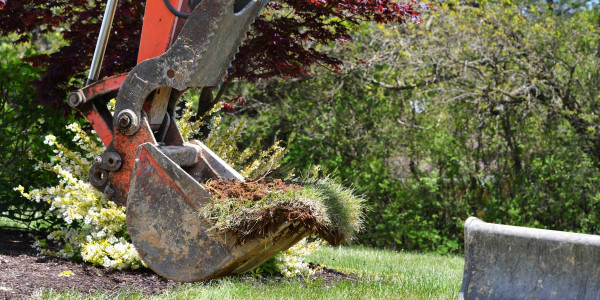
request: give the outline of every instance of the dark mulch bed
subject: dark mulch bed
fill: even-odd
[[[147,294],[157,293],[166,288],[174,287],[179,284],[167,280],[147,270],[125,272],[96,267],[83,263],[79,263],[53,257],[36,255],[36,251],[31,246],[34,241],[30,233],[18,231],[0,231],[0,299],[26,298],[37,290],[42,289],[65,290],[73,289],[85,293],[89,293],[99,290],[112,291],[127,287],[132,288]],[[67,277],[59,276],[60,272],[71,270],[74,275]]]
[[[0,230],[0,299],[10,299],[27,298],[37,291],[44,289],[51,289],[56,291],[75,290],[84,293],[92,293],[100,290],[104,292],[115,291],[121,289],[133,289],[147,295],[158,293],[166,289],[178,286],[180,284],[163,278],[149,270],[127,271],[127,272],[96,267],[86,264],[48,256],[39,256],[31,246],[34,241],[31,233],[20,231]],[[327,268],[320,268],[312,263],[311,268],[318,268],[317,275],[326,285],[342,280],[355,280],[354,276],[346,274]],[[65,271],[71,271],[74,275],[67,277],[58,275]]]
[[[337,282],[341,280],[345,280],[355,282],[357,279],[354,274],[349,274],[338,271],[334,269],[327,268],[313,263],[309,263],[309,268],[316,270],[315,274],[317,278],[319,278],[322,282],[328,286]]]

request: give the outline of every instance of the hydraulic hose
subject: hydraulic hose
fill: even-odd
[[[169,0],[163,0],[164,3],[171,13],[180,18],[187,19],[190,15],[179,11],[171,4]],[[203,0],[189,0],[188,3],[190,7],[190,10],[192,10]]]

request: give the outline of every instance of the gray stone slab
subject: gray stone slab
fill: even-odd
[[[600,299],[600,236],[486,223],[472,216],[465,222],[465,266],[462,285],[459,299]]]

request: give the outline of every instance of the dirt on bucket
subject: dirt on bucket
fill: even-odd
[[[273,191],[284,192],[290,189],[299,189],[300,186],[292,184],[287,184],[280,179],[276,179],[272,182],[256,181],[241,182],[234,179],[229,180],[211,180],[204,185],[208,192],[217,196],[220,200],[233,199],[241,201],[245,201],[249,200],[254,201],[258,201],[264,198],[268,193]]]
[[[230,211],[235,214],[230,217],[233,225],[223,229],[238,236],[236,245],[243,244],[253,239],[266,237],[285,223],[290,223],[290,232],[297,232],[302,229],[306,230],[309,234],[319,236],[333,246],[343,243],[343,235],[322,223],[314,208],[298,199],[287,199],[283,201],[279,201],[257,208],[247,208],[237,211]],[[205,186],[208,192],[216,196],[219,201],[231,201],[246,204],[259,201],[272,192],[286,192],[291,189],[300,190],[300,185],[284,183],[281,179],[277,179],[272,182],[241,182],[234,180],[214,180],[207,182]]]

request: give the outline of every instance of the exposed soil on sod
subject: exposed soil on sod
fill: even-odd
[[[290,184],[286,184],[280,179],[276,179],[272,182],[256,182],[252,181],[246,182],[240,182],[234,179],[229,180],[211,180],[205,184],[205,188],[213,195],[217,195],[219,199],[237,199],[241,201],[245,200],[258,201],[265,197],[269,192],[276,191],[286,191],[290,189],[299,189],[301,186]]]
[[[303,229],[312,235],[316,235],[327,241],[331,245],[336,246],[345,241],[342,233],[332,229],[320,222],[312,207],[295,199],[289,199],[289,201],[277,203],[276,205],[268,206],[261,210],[245,210],[234,217],[237,225],[226,229],[238,237],[236,244],[242,244],[252,239],[267,236],[285,223],[290,223],[290,232],[297,232]],[[259,201],[272,191],[283,192],[292,189],[301,189],[300,185],[288,184],[277,178],[272,182],[241,182],[233,180],[213,180],[206,183],[205,187],[211,194],[216,195],[221,200],[229,199],[242,203],[250,201]]]
[[[28,298],[33,294],[43,289],[57,291],[74,290],[84,293],[92,293],[97,291],[108,292],[124,289],[128,289],[138,291],[144,294],[155,294],[180,285],[175,282],[166,280],[149,270],[127,271],[112,270],[91,266],[90,264],[73,262],[68,260],[46,256],[38,256],[35,250],[31,247],[34,241],[33,234],[21,231],[0,230],[0,299],[11,299]],[[354,276],[346,274],[327,268],[320,268],[316,275],[326,285],[342,280],[355,280]],[[73,275],[67,277],[59,275],[65,271],[71,271]],[[319,267],[312,263],[311,268]],[[249,277],[247,274],[241,277]]]

